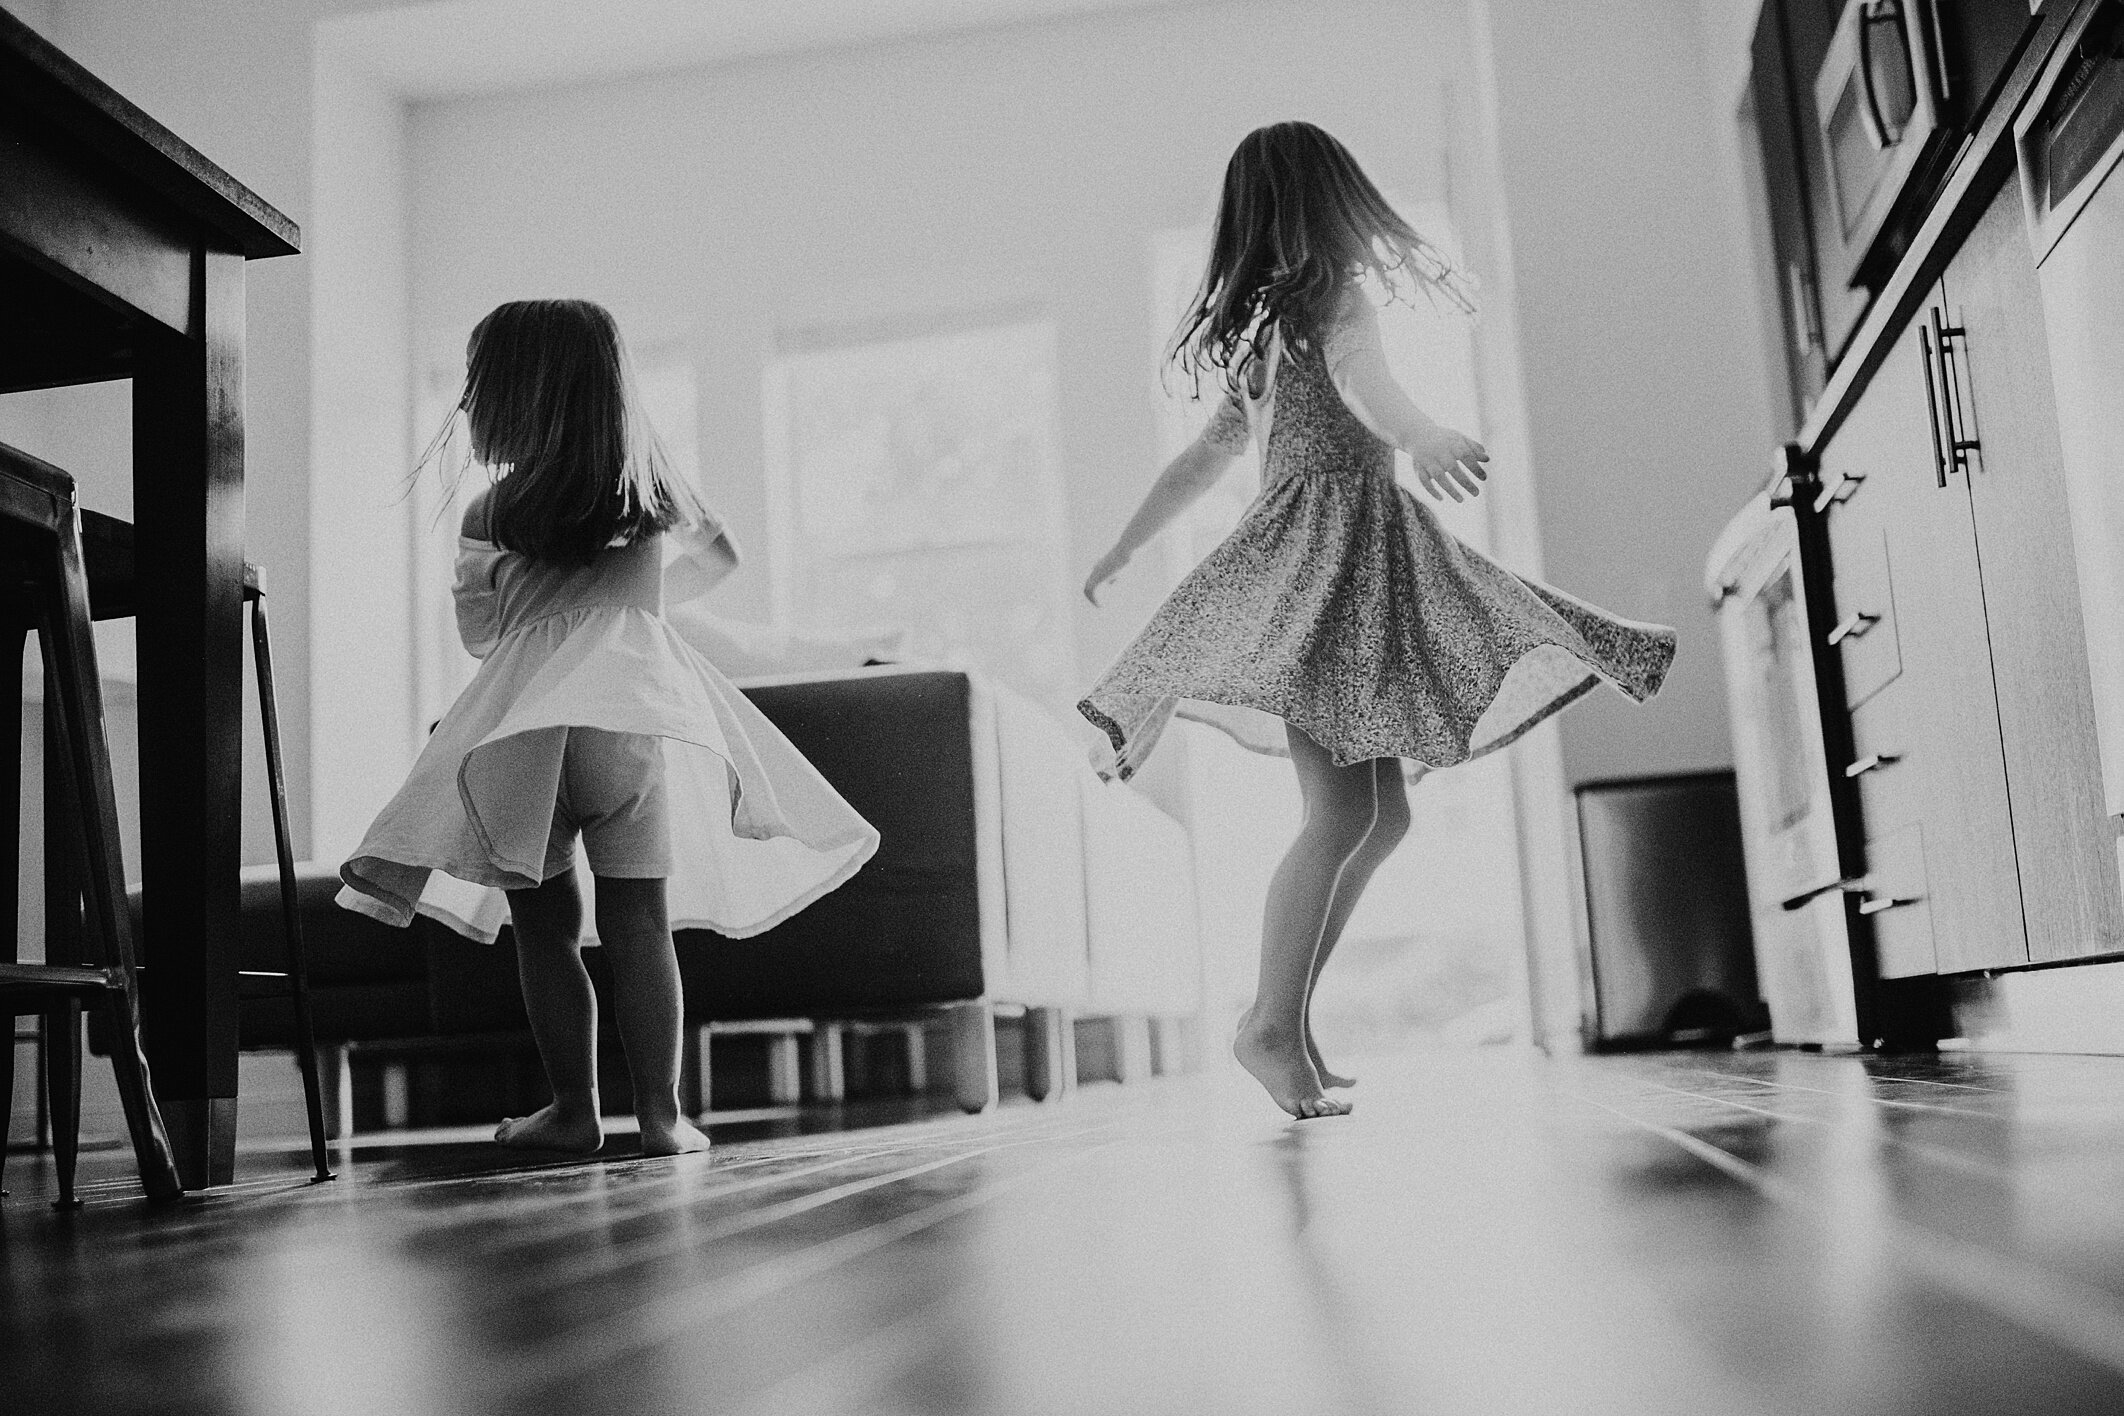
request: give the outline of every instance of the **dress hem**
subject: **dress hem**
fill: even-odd
[[[476,880],[438,863],[396,860],[371,854],[348,861],[340,870],[342,888],[334,903],[394,928],[409,928],[418,916],[430,917],[471,942],[492,945],[500,931],[483,931],[462,916],[418,898],[408,909],[373,891],[369,882],[352,875],[357,862],[371,860],[438,873],[472,886],[506,891],[535,885]],[[702,917],[680,916],[669,920],[671,930],[706,930],[730,939],[747,939],[775,928],[847,882],[873,858],[880,842],[873,833],[867,840],[862,836],[822,846],[804,843],[821,855],[853,851],[836,869],[800,895],[759,920],[740,925],[731,925]],[[595,936],[586,929],[584,942],[595,943]]]
[[[1383,757],[1397,757],[1434,772],[1460,766],[1513,744],[1536,727],[1606,683],[1637,703],[1642,704],[1657,692],[1673,659],[1671,654],[1641,694],[1573,654],[1572,658],[1585,670],[1585,679],[1555,695],[1507,732],[1475,749],[1463,744],[1461,753],[1449,760],[1432,761],[1416,753],[1384,752],[1346,758],[1304,721],[1261,701],[1248,701],[1236,695],[1218,696],[1169,687],[1144,691],[1141,696],[1208,703],[1265,713],[1299,730],[1327,749],[1335,766],[1346,767]],[[1105,734],[1117,759],[1116,773],[1124,782],[1132,777],[1136,769],[1125,761],[1131,743],[1126,728],[1087,697],[1076,704],[1079,713]],[[1249,750],[1261,752],[1224,725],[1207,718],[1191,718],[1217,730]],[[1532,649],[1512,661],[1514,667],[1537,650]],[[1269,752],[1260,755],[1285,755]]]

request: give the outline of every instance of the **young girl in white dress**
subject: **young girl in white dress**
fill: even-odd
[[[1254,442],[1262,448],[1262,488],[1237,528],[1181,583],[1079,707],[1109,737],[1122,777],[1138,768],[1175,712],[1220,726],[1245,746],[1292,757],[1305,803],[1304,827],[1271,881],[1255,1003],[1241,1024],[1234,1052],[1281,1108],[1303,1118],[1347,1112],[1325,1089],[1349,1084],[1323,1063],[1308,1020],[1313,986],[1371,876],[1408,829],[1407,778],[1500,748],[1605,680],[1639,701],[1657,691],[1675,652],[1674,630],[1625,620],[1506,570],[1457,540],[1393,476],[1397,448],[1433,498],[1476,496],[1487,476],[1481,444],[1425,415],[1389,375],[1366,279],[1398,295],[1412,286],[1471,311],[1466,279],[1396,214],[1338,141],[1311,124],[1287,122],[1249,133],[1228,163],[1207,269],[1172,349],[1178,365],[1217,373],[1225,394],[1201,436],[1169,465],[1085,584],[1090,599]]]
[[[617,326],[603,307],[577,300],[505,303],[480,322],[470,338],[462,401],[473,456],[491,480],[465,508],[454,589],[459,633],[481,667],[430,737],[407,780],[342,869],[340,903],[400,927],[425,912],[478,940],[492,941],[505,911],[514,928],[524,1002],[555,1099],[533,1116],[503,1121],[495,1136],[504,1145],[592,1153],[600,1147],[595,995],[580,954],[586,933],[575,857],[579,840],[594,880],[595,939],[607,951],[644,1154],[703,1150],[709,1141],[679,1110],[682,998],[672,928],[693,927],[742,938],[772,927],[854,875],[876,848],[878,836],[764,716],[666,622],[664,607],[700,597],[737,564],[733,542],[669,463],[640,411]]]

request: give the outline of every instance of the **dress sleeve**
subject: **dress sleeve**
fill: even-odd
[[[473,657],[483,659],[492,651],[500,637],[498,597],[492,574],[499,558],[494,551],[461,545],[455,564],[452,590],[457,625],[464,647]]]
[[[688,603],[709,593],[738,566],[741,557],[738,548],[721,522],[711,514],[694,524],[676,528],[666,534],[666,558],[663,571],[664,598],[667,606]]]
[[[1202,433],[1201,440],[1211,446],[1234,455],[1245,452],[1251,441],[1251,431],[1246,411],[1234,393],[1227,391]]]

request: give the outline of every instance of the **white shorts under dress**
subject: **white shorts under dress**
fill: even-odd
[[[551,880],[574,866],[578,838],[592,875],[609,878],[662,879],[672,874],[671,835],[662,740],[650,735],[576,726],[567,729],[552,827],[549,834],[543,880]]]

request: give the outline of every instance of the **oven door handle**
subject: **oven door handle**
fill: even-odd
[[[1896,140],[1889,137],[1874,81],[1873,62],[1872,27],[1879,22],[1884,10],[1900,23],[1898,0],[1861,0],[1856,18],[1857,65],[1867,127],[1877,149],[1884,150]]]

